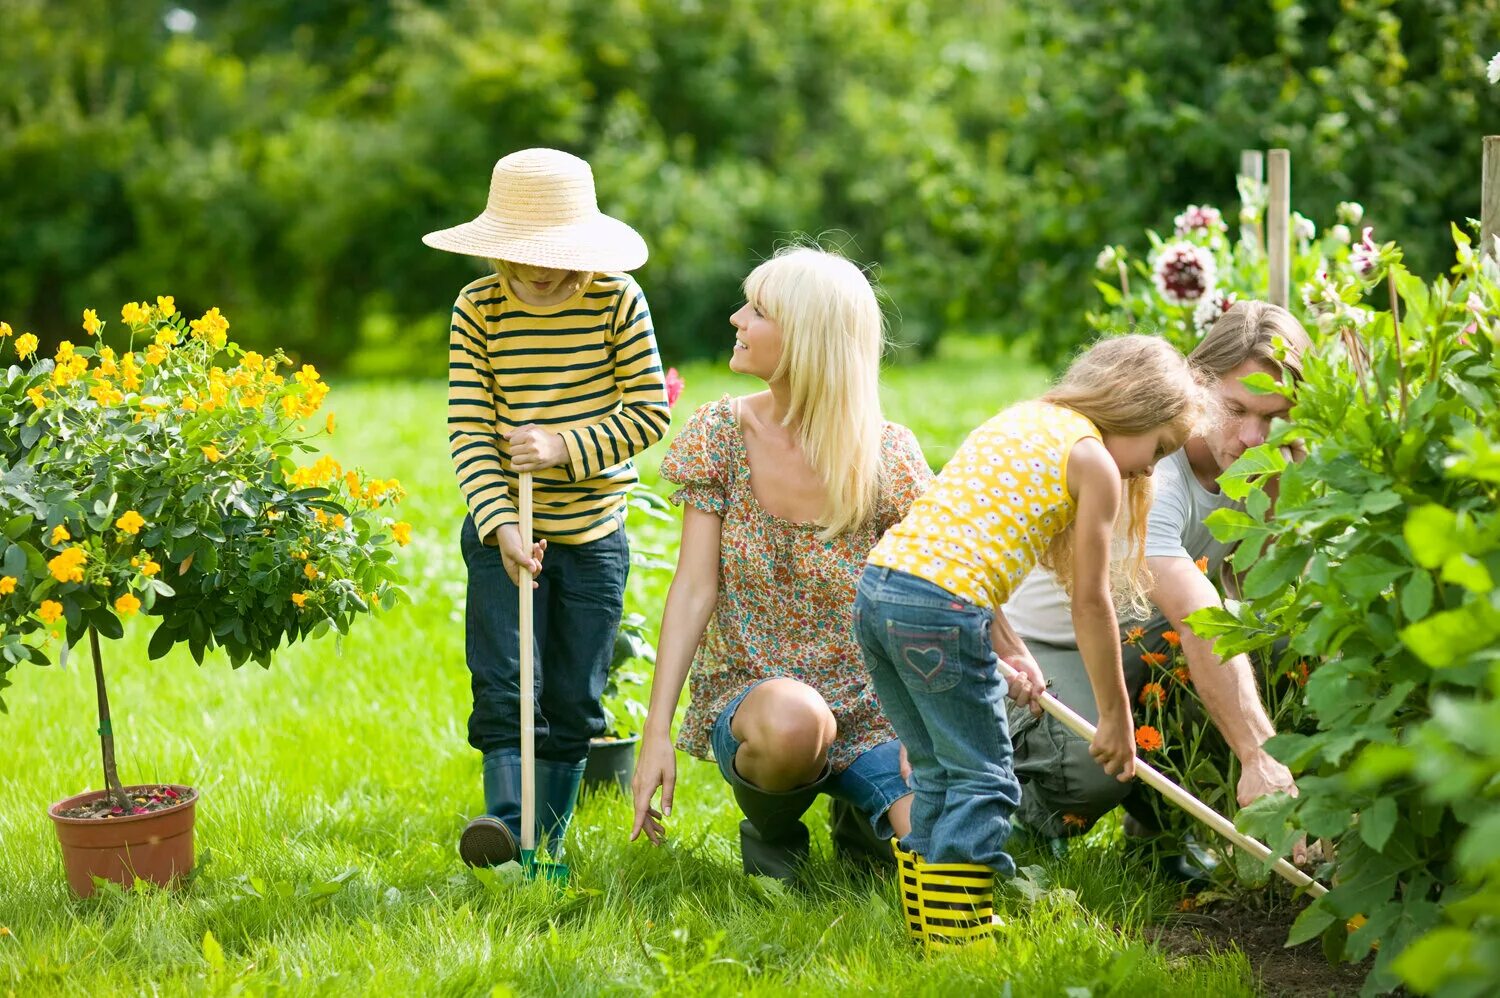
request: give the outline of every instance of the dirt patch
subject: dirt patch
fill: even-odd
[[[1255,908],[1240,901],[1217,901],[1176,914],[1168,923],[1152,927],[1149,939],[1170,955],[1198,955],[1237,948],[1246,955],[1265,995],[1290,998],[1357,995],[1374,959],[1370,957],[1358,964],[1329,965],[1318,939],[1289,949],[1283,945],[1301,905],[1286,904],[1268,908]]]
[[[131,788],[128,797],[129,806],[123,807],[115,803],[107,796],[86,804],[80,805],[58,812],[61,817],[79,819],[109,819],[156,812],[179,806],[196,798],[196,791],[180,792],[172,787],[162,785]]]

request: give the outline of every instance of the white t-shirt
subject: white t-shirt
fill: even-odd
[[[1147,557],[1180,557],[1194,561],[1207,556],[1209,577],[1217,580],[1222,564],[1234,545],[1218,541],[1203,523],[1210,513],[1219,508],[1243,509],[1243,505],[1226,497],[1222,492],[1208,492],[1195,477],[1185,450],[1180,448],[1159,463],[1153,475],[1155,491],[1148,518],[1145,552]],[[1037,567],[1026,578],[1003,607],[1007,619],[1022,640],[1034,640],[1056,645],[1076,646],[1069,600],[1052,573]],[[1122,621],[1122,626],[1144,624],[1149,628],[1162,622],[1159,612],[1149,622]]]

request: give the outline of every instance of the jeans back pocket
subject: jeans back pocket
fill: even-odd
[[[903,682],[914,692],[943,693],[957,685],[962,677],[962,663],[960,643],[961,627],[954,625],[930,625],[886,620],[887,644]]]

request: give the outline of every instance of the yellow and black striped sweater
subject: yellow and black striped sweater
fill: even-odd
[[[519,477],[511,468],[506,436],[517,427],[532,423],[560,433],[568,449],[568,463],[534,474],[534,529],[538,537],[565,544],[579,544],[608,535],[619,525],[617,514],[638,478],[632,457],[662,438],[670,421],[665,385],[647,302],[638,284],[627,274],[600,274],[577,295],[555,306],[531,306],[515,296],[501,277],[493,274],[465,286],[454,305],[450,338],[449,442],[458,481],[481,538],[519,519],[512,491]]]

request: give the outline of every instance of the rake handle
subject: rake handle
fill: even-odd
[[[1271,849],[1259,840],[1241,833],[1231,821],[1199,800],[1176,783],[1136,756],[1135,763],[1139,778],[1187,813],[1261,861],[1269,859],[1272,855]],[[1039,697],[1042,708],[1074,733],[1087,741],[1093,741],[1097,728],[1049,692],[1042,690]],[[1276,858],[1271,868],[1296,887],[1303,888],[1315,899],[1329,892],[1326,887],[1283,858]],[[1000,674],[1007,679],[1017,678],[1020,674],[1004,660],[999,660]]]
[[[536,843],[535,796],[535,767],[533,625],[533,578],[529,567],[533,543],[533,487],[532,472],[519,472],[519,495],[518,507],[521,542],[526,559],[519,572],[519,663],[521,754],[521,850],[528,855],[534,852]]]

